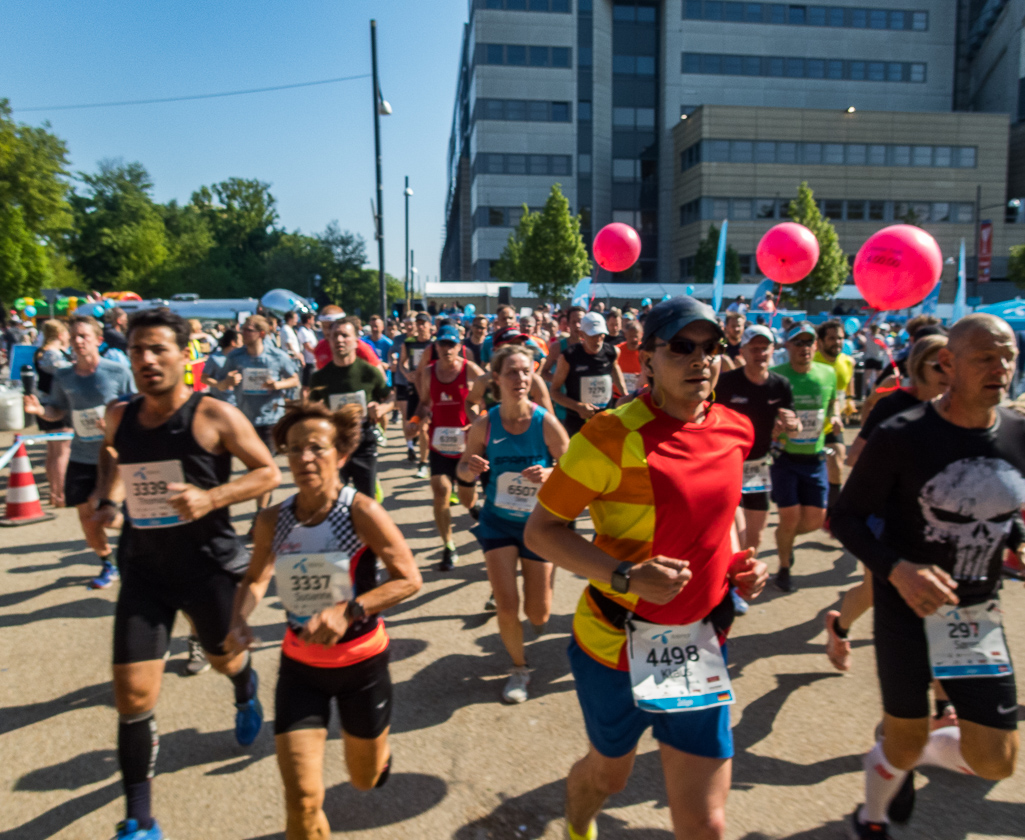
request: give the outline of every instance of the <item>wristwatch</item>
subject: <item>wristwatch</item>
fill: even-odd
[[[358,600],[353,599],[348,602],[345,612],[345,616],[348,623],[352,624],[364,618],[366,614],[364,607]]]
[[[620,594],[625,594],[629,592],[629,577],[634,565],[629,561],[623,561],[613,572],[611,578],[611,586],[614,591]]]
[[[119,506],[118,503],[108,498],[98,500],[97,509],[100,509],[104,507],[112,507],[116,508]]]

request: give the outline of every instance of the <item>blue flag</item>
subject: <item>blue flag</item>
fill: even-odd
[[[722,226],[719,236],[717,253],[714,273],[713,278],[713,288],[712,307],[715,312],[719,312],[721,307],[724,289],[725,275],[725,261],[728,220],[724,220]]]
[[[950,322],[952,324],[967,314],[966,295],[966,276],[965,253],[965,244],[962,238],[960,246],[958,274],[958,284]]]
[[[578,281],[571,294],[571,305],[576,306],[583,306],[586,310],[589,306],[590,301],[591,277],[585,277]]]

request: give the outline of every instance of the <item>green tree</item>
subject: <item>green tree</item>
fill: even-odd
[[[39,128],[14,123],[8,99],[0,99],[0,298],[10,301],[20,296],[33,294],[53,280],[52,263],[59,240],[72,225],[72,217],[67,198],[69,192],[66,143],[49,131],[48,123]]]
[[[526,206],[517,229],[511,234],[500,258],[491,267],[492,274],[503,282],[526,282],[530,294],[544,300],[557,300],[565,297],[578,281],[591,273],[591,264],[583,241],[580,235],[580,218],[570,214],[568,201],[562,193],[560,184],[553,184],[544,208],[531,214]]]
[[[696,283],[711,283],[713,280],[720,233],[719,229],[711,223],[707,236],[699,244],[694,261],[694,277]],[[727,244],[725,258],[725,283],[741,283],[741,269],[739,255],[731,245]]]
[[[850,267],[846,256],[840,246],[835,229],[829,220],[823,217],[814,199],[813,193],[806,182],[801,182],[797,197],[790,202],[788,212],[791,220],[805,226],[816,236],[820,250],[819,260],[809,276],[798,283],[782,287],[785,300],[802,304],[812,298],[831,299],[844,283],[850,272]]]
[[[1020,287],[1025,288],[1025,245],[1018,245],[1010,248],[1009,262],[1008,267],[1008,279]]]

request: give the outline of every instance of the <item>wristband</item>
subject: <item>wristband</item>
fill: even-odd
[[[105,507],[111,507],[118,508],[118,503],[108,498],[99,500],[97,507],[99,509]]]
[[[410,418],[409,422],[414,423],[420,423],[421,419],[418,415],[414,415]]]

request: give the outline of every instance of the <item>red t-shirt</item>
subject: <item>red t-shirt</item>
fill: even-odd
[[[332,361],[333,355],[329,341],[325,338],[320,340],[316,346],[314,351],[316,368],[321,369]],[[357,341],[356,353],[357,357],[378,367],[382,367],[382,362],[373,349],[363,341]]]
[[[469,422],[465,406],[465,401],[470,390],[467,379],[468,364],[463,360],[459,373],[451,383],[443,383],[438,379],[436,369],[437,362],[433,362],[428,365],[428,372],[430,380],[431,414],[429,433],[431,449],[448,457],[460,458],[461,452],[442,451],[435,446],[435,429],[440,428],[464,428]],[[465,446],[465,433],[462,441]]]

